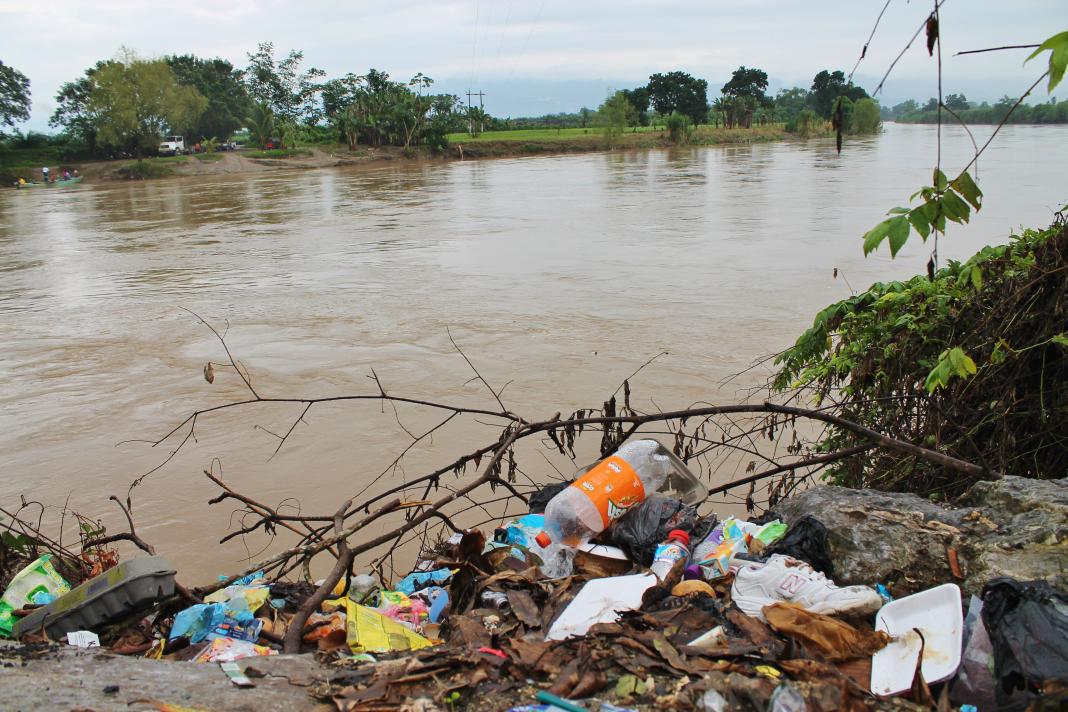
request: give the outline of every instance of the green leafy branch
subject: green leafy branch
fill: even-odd
[[[865,256],[876,250],[885,241],[889,242],[891,257],[895,257],[907,241],[912,231],[916,232],[925,243],[932,231],[944,234],[947,220],[962,225],[969,221],[972,209],[980,211],[983,194],[968,170],[977,160],[1013,112],[1043,78],[1049,76],[1048,89],[1050,94],[1062,80],[1068,65],[1068,31],[1052,36],[1040,45],[1025,61],[1029,61],[1043,52],[1050,51],[1047,71],[1026,91],[1006,114],[989,139],[957,177],[950,182],[939,168],[935,168],[931,186],[925,186],[910,197],[910,203],[920,196],[923,202],[914,208],[896,207],[887,212],[890,217],[882,221],[863,236],[863,248]],[[981,287],[981,276],[975,271],[976,288]]]
[[[977,211],[981,210],[983,194],[969,173],[965,170],[951,182],[941,170],[935,169],[933,176],[933,185],[923,187],[910,197],[910,202],[920,196],[923,202],[915,208],[896,207],[887,212],[891,217],[881,222],[865,234],[863,246],[865,256],[877,249],[884,240],[889,240],[891,256],[895,257],[907,240],[913,229],[924,242],[933,230],[944,233],[947,220],[960,224],[969,222],[972,207]]]
[[[1048,93],[1052,92],[1062,79],[1068,66],[1068,30],[1052,36],[1042,43],[1025,61],[1029,61],[1045,51],[1049,51],[1050,55],[1047,72],[1049,76]]]
[[[966,378],[978,372],[975,362],[959,347],[953,347],[942,352],[936,365],[929,373],[925,381],[925,387],[929,394],[940,388],[947,387],[952,377]]]

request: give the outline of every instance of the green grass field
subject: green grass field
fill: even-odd
[[[311,150],[300,148],[290,148],[288,149],[254,150],[242,151],[240,154],[248,158],[259,159],[281,159],[285,158],[307,156],[311,155]]]
[[[501,131],[488,131],[474,138],[465,132],[449,134],[447,137],[450,144],[489,141],[519,141],[530,142],[563,140],[587,137],[599,137],[602,132],[600,128],[592,127],[587,129],[577,128],[549,129],[528,129]],[[638,127],[636,132],[641,133],[653,131],[652,127]],[[628,128],[625,133],[632,133],[632,129]]]
[[[223,153],[216,152],[214,153],[208,153],[194,154],[195,158],[201,161],[210,162],[221,161],[224,157]]]
[[[520,142],[532,144],[565,141],[598,140],[602,135],[602,129],[597,126],[585,129],[579,128],[551,129],[531,129],[485,132],[475,138],[465,133],[455,133],[447,135],[450,144],[469,144],[487,142]],[[692,143],[728,143],[747,139],[766,140],[772,137],[781,137],[783,127],[781,123],[748,129],[729,129],[708,125],[701,125],[695,128],[691,136]],[[647,139],[654,139],[663,135],[663,128],[647,126],[626,129],[620,137],[623,142],[630,144],[636,139],[630,137],[637,135]]]

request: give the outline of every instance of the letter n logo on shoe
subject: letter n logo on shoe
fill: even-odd
[[[788,597],[793,597],[799,592],[806,582],[805,578],[796,574],[791,573],[779,584],[778,589]]]

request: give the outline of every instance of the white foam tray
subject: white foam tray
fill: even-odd
[[[942,681],[954,675],[961,661],[963,621],[959,586],[949,583],[892,602],[884,606],[877,614],[875,628],[886,632],[894,638],[893,642],[874,654],[872,661],[871,690],[877,696],[890,696],[910,690],[917,661],[922,647],[923,657],[921,668],[925,681],[931,683]]]

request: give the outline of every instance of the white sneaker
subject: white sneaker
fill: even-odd
[[[766,564],[755,563],[747,564],[738,570],[732,589],[732,600],[747,615],[764,620],[762,610],[765,606],[784,601],[793,602],[812,612],[829,615],[865,616],[875,613],[884,602],[875,590],[865,586],[839,587],[804,562],[784,555],[772,555]]]

